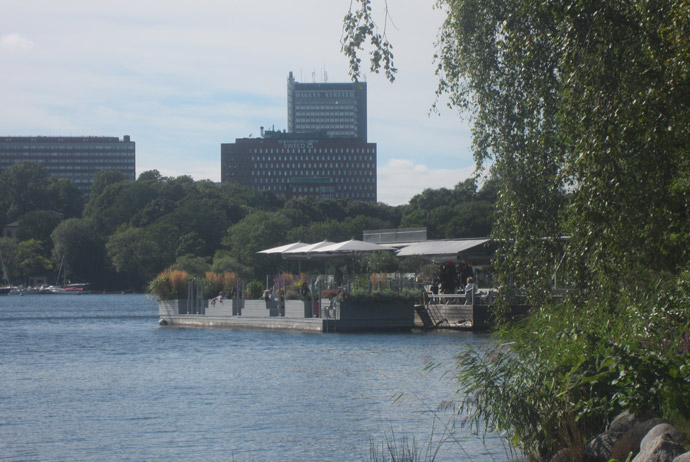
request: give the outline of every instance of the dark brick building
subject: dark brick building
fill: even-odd
[[[333,199],[346,198],[356,200],[377,202],[377,156],[375,143],[367,143],[354,138],[331,138],[325,133],[289,133],[268,131],[260,138],[242,138],[233,143],[221,144],[221,182],[234,182],[259,190],[271,191],[288,199],[304,197],[316,199]]]

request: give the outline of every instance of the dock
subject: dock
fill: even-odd
[[[423,297],[424,303],[415,305],[415,311],[416,317],[415,322],[417,327],[425,328],[480,330],[488,329],[492,323],[491,309],[493,300],[490,291],[480,291],[476,294],[471,294],[468,299],[465,294],[434,294],[427,291]],[[526,314],[530,308],[526,305],[518,304],[511,304],[511,316],[520,316]]]
[[[298,300],[275,301],[265,300],[226,299],[220,302],[177,300],[159,301],[159,325],[177,327],[207,327],[297,331],[321,333],[376,331],[404,331],[414,329],[414,306],[397,304],[365,306],[352,305],[327,299],[302,301]]]

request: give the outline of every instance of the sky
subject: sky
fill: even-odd
[[[163,176],[189,175],[198,180],[220,181],[220,144],[260,134],[260,127],[287,129],[287,77],[291,70],[298,82],[349,82],[347,58],[341,53],[342,22],[351,0],[262,0],[244,1],[220,0],[1,0],[0,9],[0,136],[130,136],[136,143],[136,174],[156,168]],[[385,31],[394,48],[397,77],[392,85],[383,75],[365,73],[368,89],[368,141],[378,144],[378,201],[399,206],[426,188],[451,188],[473,174],[469,124],[441,100],[439,114],[431,113],[437,82],[433,57],[438,31],[444,12],[433,8],[434,0],[388,0],[390,19]],[[376,20],[383,26],[383,0],[374,0]]]

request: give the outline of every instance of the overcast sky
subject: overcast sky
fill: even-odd
[[[1,0],[0,13],[0,135],[131,136],[136,143],[137,174],[156,168],[165,176],[191,175],[195,179],[220,180],[220,144],[260,133],[260,127],[287,129],[287,76],[291,70],[299,82],[348,81],[347,59],[340,51],[341,25],[351,0],[255,0],[251,1],[213,0]],[[398,76],[393,85],[381,75],[368,75],[368,139],[378,145],[378,199],[390,205],[406,204],[412,196],[427,188],[452,187],[469,176],[473,170],[468,124],[449,108],[429,116],[437,83],[433,61],[434,45],[443,14],[433,8],[433,0],[389,0],[393,25],[388,24],[388,38],[393,42]]]

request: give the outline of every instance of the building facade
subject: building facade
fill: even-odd
[[[97,171],[104,170],[117,170],[126,174],[131,181],[135,181],[135,142],[131,141],[129,136],[124,136],[122,140],[117,137],[63,137],[34,136],[30,137],[0,137],[0,169],[9,169],[14,163],[24,161],[35,161],[44,165],[52,176],[70,179],[85,196],[89,195],[90,189]]]
[[[221,182],[232,182],[241,184],[256,190],[270,191],[287,199],[306,197],[319,200],[343,198],[364,201],[377,202],[377,159],[376,144],[349,138],[330,138],[325,133],[297,134],[274,132],[266,132],[263,138],[252,138],[236,139],[235,143],[221,144]]]
[[[290,71],[287,84],[288,96],[288,133],[308,133],[325,130],[332,137],[355,138],[363,142],[367,142],[367,89],[366,82],[337,83],[300,83],[296,81]]]

